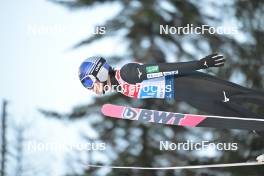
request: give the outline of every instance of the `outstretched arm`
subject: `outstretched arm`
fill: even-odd
[[[223,56],[216,53],[207,56],[197,61],[182,62],[174,63],[169,63],[147,64],[143,64],[131,63],[124,65],[121,69],[121,77],[127,82],[133,84],[142,82],[144,80],[160,77],[167,75],[182,74],[189,73],[198,70],[202,69],[206,69],[210,67],[219,67],[224,65],[225,60]]]
[[[210,67],[219,67],[224,65],[225,60],[223,56],[216,53],[207,56],[199,60],[195,61],[183,62],[173,63],[169,63],[151,64],[145,64],[144,66],[147,74],[153,73],[162,72],[166,74],[166,72],[173,72],[173,74],[183,74],[192,72],[198,70],[202,69],[206,69]]]

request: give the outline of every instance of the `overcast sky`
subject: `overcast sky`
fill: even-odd
[[[47,142],[54,141],[62,143],[71,143],[78,140],[77,133],[81,130],[87,130],[86,124],[79,123],[80,130],[76,130],[76,125],[66,124],[62,124],[55,120],[48,120],[43,117],[37,112],[37,108],[49,109],[61,112],[69,112],[73,106],[91,101],[93,94],[83,88],[78,79],[78,68],[81,62],[87,57],[93,55],[107,55],[112,53],[117,49],[118,45],[109,40],[94,45],[90,47],[83,47],[73,50],[70,49],[73,45],[93,34],[94,26],[102,23],[106,18],[117,13],[120,8],[118,5],[110,6],[109,4],[98,8],[87,10],[70,11],[65,8],[43,0],[30,0],[26,2],[11,0],[2,2],[0,7],[1,11],[0,20],[2,24],[1,27],[0,39],[1,53],[0,76],[1,84],[0,99],[7,99],[10,103],[8,107],[9,121],[33,121],[32,134],[33,138],[37,138]],[[64,152],[51,152],[53,163],[50,169],[55,175],[59,175],[62,170]]]
[[[109,5],[91,10],[86,10],[70,11],[63,7],[41,0],[31,0],[26,3],[10,0],[12,1],[5,1],[1,6],[1,14],[0,18],[3,25],[1,25],[1,63],[0,68],[1,88],[0,97],[5,98],[12,102],[12,106],[19,112],[27,114],[27,111],[35,107],[48,108],[61,111],[67,110],[71,107],[81,102],[87,102],[89,98],[92,94],[84,89],[79,82],[78,77],[78,68],[80,64],[86,57],[97,54],[102,54],[106,55],[113,51],[113,45],[106,45],[107,43],[96,44],[91,47],[84,47],[73,50],[69,49],[76,43],[92,34],[94,29],[94,25],[99,24],[108,16],[109,17],[117,12],[119,8],[109,8]]]

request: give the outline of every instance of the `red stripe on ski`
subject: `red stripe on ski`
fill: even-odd
[[[202,116],[198,115],[187,114],[182,120],[181,118],[179,125],[182,126],[187,126],[194,127],[198,125],[207,118],[206,116]]]
[[[153,110],[149,110],[143,109],[144,110],[148,112],[152,112],[151,116],[152,117],[148,120],[145,121],[156,123],[160,123],[164,124],[173,125],[187,126],[194,127],[198,125],[204,120],[208,117],[205,116],[188,114],[186,115],[175,113],[169,113],[161,111],[154,111],[157,112],[161,113],[165,113],[168,115],[173,115],[173,117],[172,117],[165,123],[161,121],[162,119],[158,122],[155,122],[154,119],[154,112]],[[139,118],[142,114],[141,113],[143,112],[142,109],[137,108],[132,108],[123,106],[119,106],[110,104],[107,104],[103,105],[101,110],[104,115],[107,116],[117,118],[135,120],[139,120]],[[127,112],[130,111],[132,116],[130,117],[128,117]],[[177,122],[176,118],[178,118],[179,122]],[[132,114],[133,111],[134,114]]]
[[[182,126],[197,127],[206,127],[226,129],[238,129],[255,130],[264,131],[264,119],[260,119],[252,118],[253,119],[246,118],[236,117],[214,116],[206,115],[184,114],[171,112],[152,110],[138,108],[134,108],[109,104],[103,105],[101,110],[104,115],[115,118],[132,120],[136,120],[146,122],[150,122],[162,124],[175,125]]]

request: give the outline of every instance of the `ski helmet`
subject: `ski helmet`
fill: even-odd
[[[99,56],[94,56],[89,58],[88,58],[80,65],[79,70],[79,78],[84,87],[88,88],[89,89],[93,88],[93,86],[96,80],[97,80],[100,82],[106,82],[107,80],[110,66],[109,66],[104,58]]]

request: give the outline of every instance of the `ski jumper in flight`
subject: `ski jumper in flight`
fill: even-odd
[[[224,65],[226,59],[221,55],[216,53],[207,56],[199,60],[195,61],[172,63],[143,64],[137,63],[129,63],[118,69],[114,69],[107,64],[106,60],[102,57],[97,56],[86,59],[81,65],[79,71],[79,78],[84,87],[98,94],[104,94],[102,87],[107,86],[115,87],[115,90],[127,96],[139,99],[151,98],[166,99],[173,99],[183,101],[196,108],[199,110],[211,115],[226,116],[253,118],[264,118],[260,115],[255,113],[248,108],[242,105],[241,103],[252,103],[259,107],[264,107],[264,92],[259,91],[247,88],[239,85],[199,71],[197,70],[206,69],[213,67],[220,67]]]

